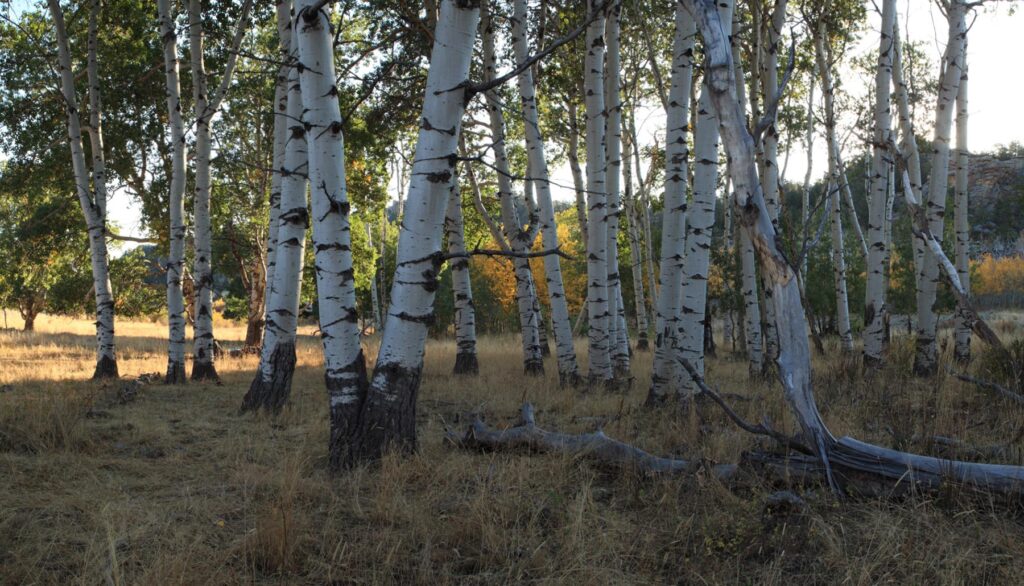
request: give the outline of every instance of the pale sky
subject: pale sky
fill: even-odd
[[[1003,1],[975,12],[977,17],[968,35],[970,83],[969,109],[970,119],[969,148],[974,151],[990,150],[997,145],[1024,140],[1024,118],[1018,102],[1024,93],[1024,18],[1019,14],[1009,15],[1012,2]],[[945,19],[932,0],[897,0],[902,38],[924,41],[936,66],[940,61],[947,30]],[[125,234],[143,236],[138,206],[126,192],[115,193],[109,206],[112,219]],[[877,52],[880,17],[869,4],[868,26],[850,54],[850,58]],[[654,133],[664,136],[665,119],[659,108],[649,108],[638,114],[640,140],[649,142]],[[567,165],[552,170],[552,194],[556,200],[568,201],[574,199],[571,177]],[[787,178],[792,181],[802,178],[806,168],[806,154],[796,147],[790,156]],[[838,74],[847,76],[842,87],[856,96],[867,96],[870,78],[850,78],[851,72],[847,70]],[[826,166],[824,140],[819,136],[816,141],[813,175],[820,178]],[[1019,8],[1024,9],[1024,2],[1016,2]],[[396,186],[392,183],[392,198]]]

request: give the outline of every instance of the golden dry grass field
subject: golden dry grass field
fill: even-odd
[[[778,516],[765,509],[766,497],[778,488],[762,482],[732,490],[702,475],[656,480],[575,458],[549,454],[483,453],[455,448],[442,441],[446,427],[463,430],[468,412],[479,412],[494,425],[515,424],[522,400],[534,401],[540,426],[567,431],[589,431],[603,418],[605,433],[657,453],[734,463],[744,450],[769,446],[731,425],[715,408],[646,410],[641,407],[649,380],[650,353],[635,354],[635,383],[628,394],[561,390],[550,358],[545,379],[524,379],[515,338],[485,338],[480,344],[480,377],[452,378],[453,342],[430,341],[418,411],[420,446],[417,454],[334,476],[326,470],[327,418],[317,338],[303,335],[291,405],[277,418],[236,414],[257,362],[254,357],[219,361],[223,385],[143,386],[136,400],[123,405],[116,400],[119,383],[89,383],[93,362],[92,327],[88,320],[42,317],[35,333],[3,332],[0,339],[0,403],[0,584],[491,584],[523,582],[552,584],[875,583],[944,584],[1018,583],[1024,575],[1024,508],[950,490],[939,494],[838,501],[820,487],[798,489],[808,506],[804,512]],[[922,439],[938,434],[959,438],[975,446],[1006,445],[998,460],[1024,464],[1021,449],[1024,409],[944,375],[924,382],[908,376],[911,345],[897,339],[891,368],[870,378],[834,347],[815,363],[819,406],[833,431],[877,443],[936,454],[950,454]],[[754,421],[766,414],[778,428],[793,428],[777,384],[747,381],[745,364],[722,351],[708,366],[708,380],[731,394],[737,410]],[[124,379],[163,370],[165,325],[122,321],[118,323],[120,370]],[[243,328],[218,323],[218,337],[228,345],[244,336]],[[1018,324],[1005,319],[999,330],[1006,340],[1018,334]]]

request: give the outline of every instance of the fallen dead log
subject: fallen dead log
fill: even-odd
[[[449,442],[460,447],[493,450],[507,450],[522,449],[558,453],[591,459],[607,465],[633,470],[650,475],[670,475],[693,474],[704,466],[702,462],[675,458],[655,456],[638,448],[609,437],[601,429],[591,433],[571,434],[545,430],[536,425],[535,414],[532,404],[526,402],[521,409],[521,424],[507,429],[493,429],[478,418],[472,422],[463,436],[448,431],[446,437]],[[711,474],[722,481],[731,480],[736,474],[738,466],[726,464],[710,465]]]
[[[984,389],[995,392],[1003,397],[1020,405],[1024,405],[1024,396],[1005,387],[996,383],[976,378],[967,374],[952,372],[955,377],[962,381],[974,384]]]

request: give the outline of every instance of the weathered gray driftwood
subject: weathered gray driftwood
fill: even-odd
[[[544,430],[536,425],[534,407],[528,402],[521,407],[522,422],[517,426],[506,429],[493,429],[478,418],[473,421],[463,437],[449,431],[446,439],[462,447],[495,450],[522,449],[559,453],[591,459],[603,464],[634,470],[648,475],[667,475],[692,474],[702,467],[702,462],[675,458],[655,456],[638,448],[609,437],[601,429],[591,433],[571,434]],[[737,465],[715,465],[710,468],[714,476],[722,480],[729,480],[736,474]]]

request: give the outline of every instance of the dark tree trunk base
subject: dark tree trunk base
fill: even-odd
[[[117,365],[116,360],[108,356],[103,356],[98,360],[93,377],[94,380],[115,379],[119,378],[118,366]]]
[[[528,376],[544,376],[544,365],[542,359],[530,359],[524,361],[524,374]]]
[[[455,363],[453,370],[453,374],[460,375],[475,375],[479,374],[479,369],[478,358],[475,352],[457,352]]]
[[[355,378],[341,378],[324,375],[330,402],[330,421],[329,464],[331,469],[336,471],[346,467],[349,447],[353,435],[358,428],[363,407],[366,401],[369,384],[364,353],[360,350],[356,360],[344,370],[355,373]],[[351,399],[344,402],[338,402],[338,397],[347,397]]]
[[[170,385],[174,385],[185,384],[187,381],[185,366],[183,362],[178,362],[170,361],[169,360],[164,383]]]
[[[210,381],[219,381],[219,376],[214,366],[213,362],[206,362],[194,360],[191,376],[191,380],[195,382]]]
[[[638,336],[636,350],[642,352],[649,351],[649,343],[648,338],[646,334],[641,332]]]
[[[561,388],[576,388],[582,386],[584,381],[583,377],[575,370],[568,372],[559,372],[559,384]]]
[[[919,339],[916,343],[916,348],[915,357],[913,365],[913,374],[918,377],[927,378],[937,375],[938,370],[937,356],[933,359],[929,360],[923,357],[929,354],[925,349],[926,346],[934,346],[934,341],[930,340],[923,340]]]
[[[271,375],[268,380],[263,377],[262,368],[258,368],[257,373],[247,393],[243,399],[240,411],[245,412],[262,409],[275,414],[279,413],[290,397],[291,387],[296,361],[295,343],[281,343],[276,345],[270,358],[271,368]]]
[[[402,453],[408,453],[416,450],[416,402],[420,383],[421,369],[404,368],[394,364],[384,364],[375,370],[373,383],[367,391],[366,396],[354,425],[345,430],[348,441],[342,457],[341,438],[332,438],[332,461],[338,467],[352,468],[361,464],[379,460],[387,451],[392,450]]]

